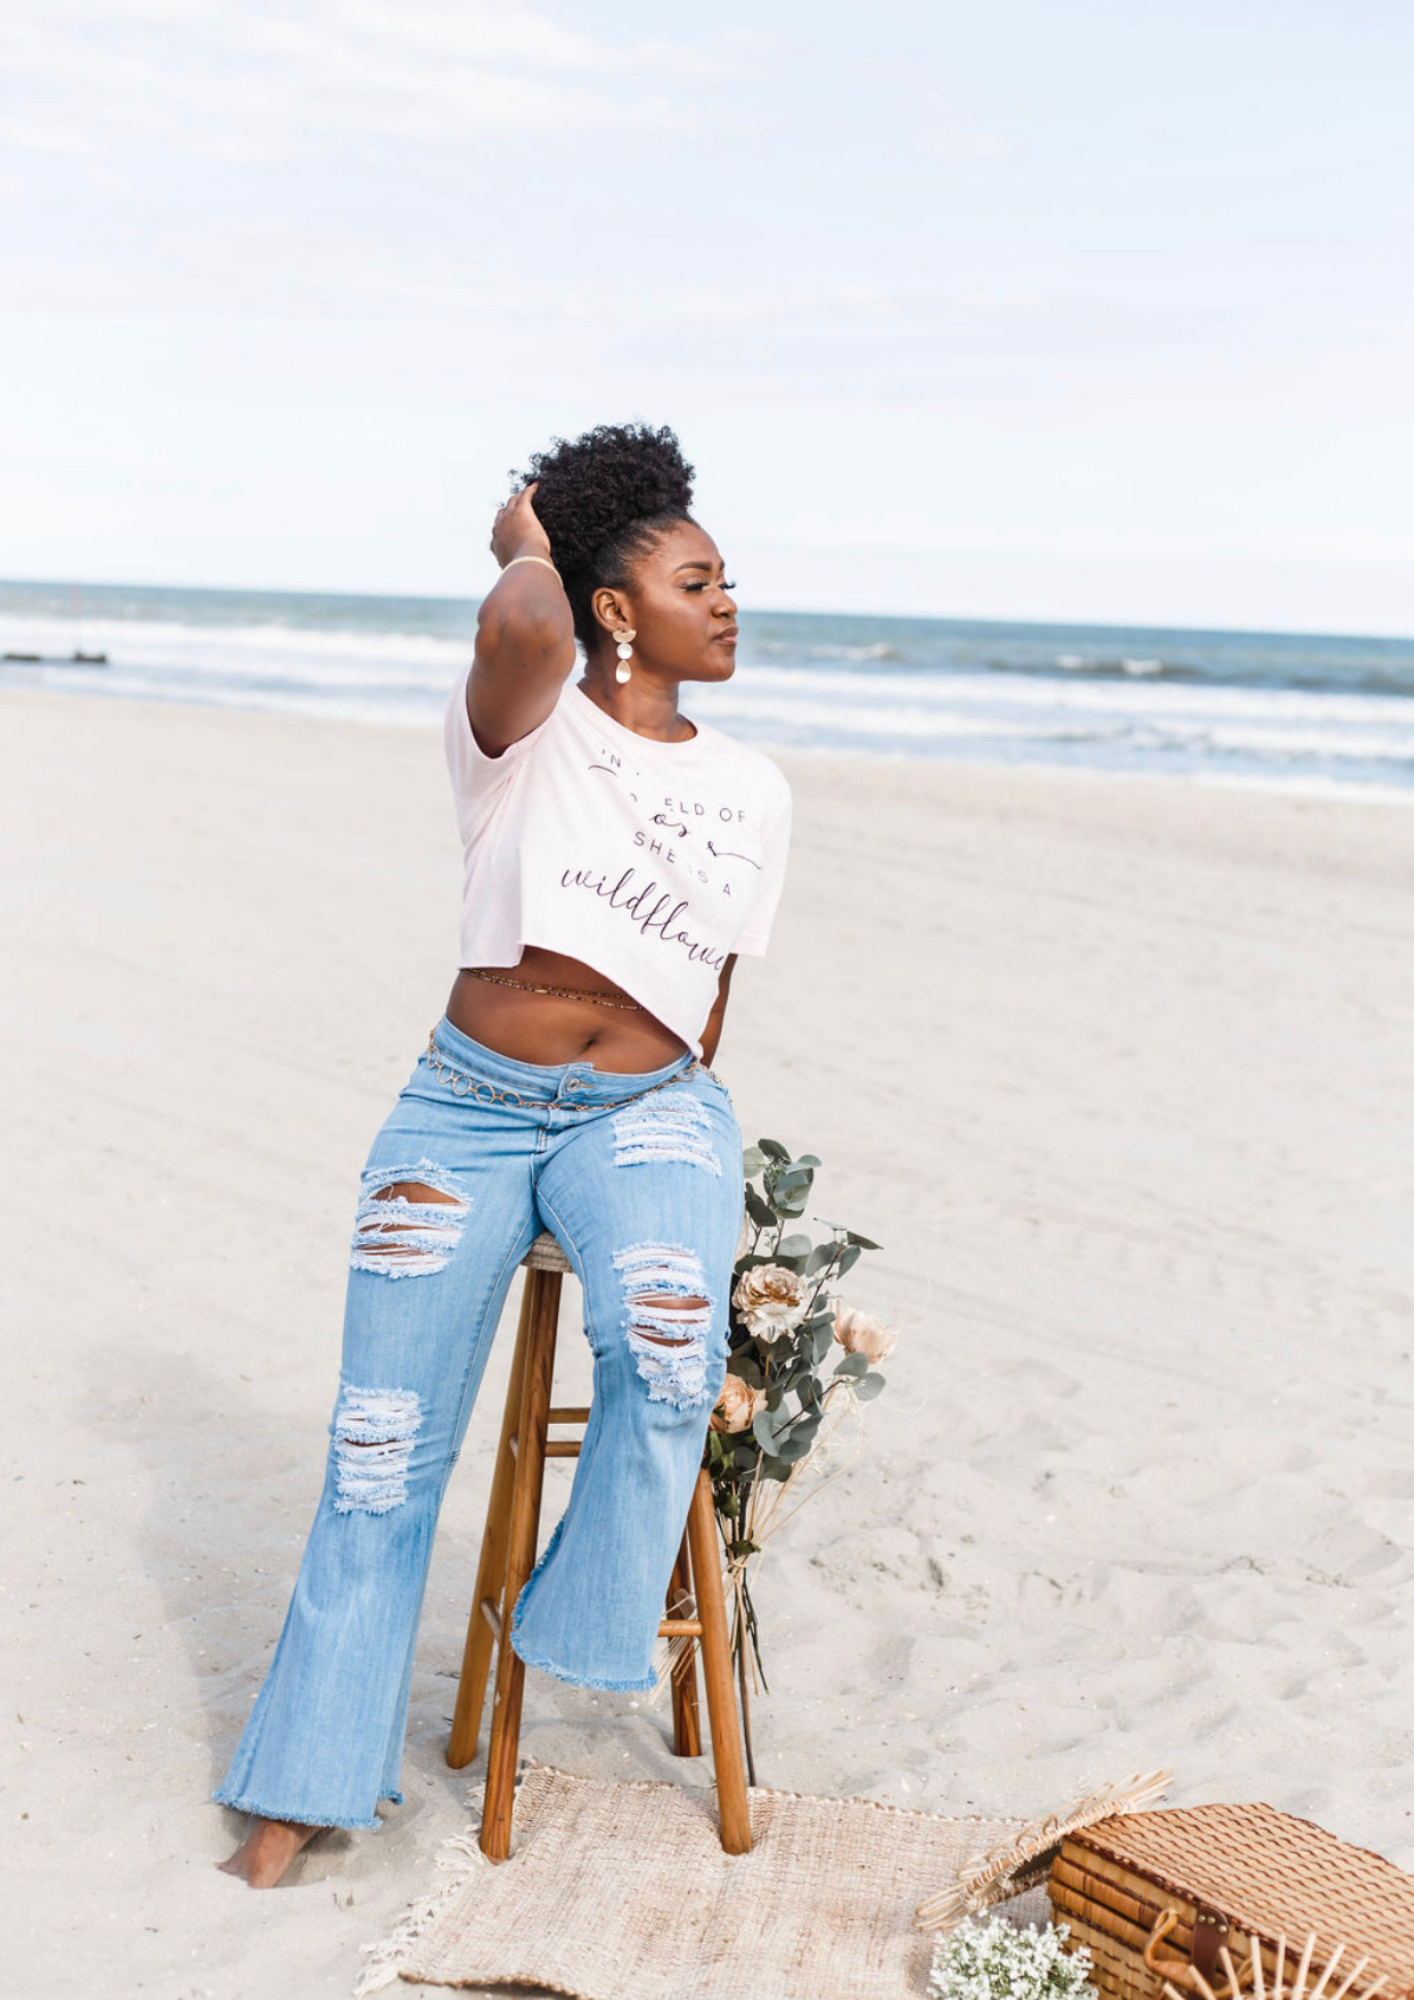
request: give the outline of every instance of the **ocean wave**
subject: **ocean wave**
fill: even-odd
[[[91,693],[119,699],[148,700],[176,706],[210,706],[336,722],[385,725],[424,731],[440,722],[442,709],[393,699],[378,701],[352,696],[331,701],[327,695],[292,690],[227,687],[214,694],[207,687],[139,673],[104,674],[102,670],[77,670],[44,683],[72,692]]]
[[[1158,658],[1121,658],[1115,661],[1091,658],[1082,654],[1063,653],[1055,656],[1053,664],[1064,671],[1073,673],[1084,672],[1096,675],[1122,674],[1139,678],[1159,677],[1169,670],[1163,660]],[[1000,660],[994,663],[994,670],[999,672],[1018,671],[1013,661]]]
[[[1027,662],[998,665],[986,628],[966,635],[969,665],[930,663],[913,643],[870,636],[867,621],[840,620],[838,641],[823,618],[795,638],[749,634],[733,679],[684,689],[686,712],[749,739],[787,747],[1159,772],[1222,781],[1400,790],[1414,774],[1414,701],[1399,693],[1202,679],[1184,664],[1178,642],[1136,629],[1127,650],[1080,631],[1034,641]],[[475,608],[443,605],[441,632],[352,623],[346,604],[326,623],[287,623],[269,601],[250,620],[87,614],[77,623],[54,609],[0,608],[0,648],[67,658],[77,644],[109,653],[109,667],[0,668],[0,684],[34,684],[120,698],[212,703],[238,709],[427,729],[439,723],[448,690],[470,655]],[[416,623],[416,603],[399,613]],[[465,617],[465,635],[449,629]]]
[[[902,653],[896,645],[883,641],[860,644],[767,640],[757,639],[754,643],[756,651],[778,657],[787,656],[793,659],[833,659],[863,661],[901,659]]]
[[[1208,712],[1233,718],[1277,716],[1323,722],[1366,721],[1374,717],[1398,718],[1414,728],[1414,704],[1399,695],[1321,693],[1263,686],[1249,688],[1181,683],[1077,681],[1031,676],[1003,680],[986,673],[940,673],[921,683],[916,676],[884,673],[870,676],[865,684],[852,675],[827,669],[781,668],[746,660],[727,687],[826,694],[874,705],[890,697],[910,704],[991,705],[1038,709],[1054,706],[1090,713],[1188,715]]]
[[[65,659],[76,649],[76,631],[84,652],[103,651],[114,665],[253,675],[285,674],[319,685],[387,683],[445,689],[455,669],[469,658],[473,638],[449,639],[423,634],[304,629],[269,621],[244,625],[188,625],[175,622],[85,618],[80,622],[0,614],[0,651],[23,650]]]

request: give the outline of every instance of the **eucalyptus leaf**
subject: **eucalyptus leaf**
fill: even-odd
[[[749,1249],[734,1260],[733,1292],[742,1277],[766,1265],[778,1265],[805,1281],[806,1307],[790,1330],[755,1332],[734,1307],[728,1321],[729,1371],[760,1397],[747,1433],[709,1433],[704,1455],[711,1479],[713,1506],[730,1554],[741,1559],[758,1551],[742,1532],[758,1480],[785,1481],[810,1452],[821,1432],[831,1383],[848,1382],[861,1400],[872,1400],[884,1387],[884,1376],[869,1368],[867,1356],[837,1353],[835,1280],[850,1270],[863,1251],[880,1247],[866,1236],[807,1212],[820,1157],[806,1152],[793,1157],[779,1140],[763,1138],[741,1150]],[[744,1576],[741,1597],[746,1644],[761,1665],[757,1612]],[[830,1231],[830,1241],[817,1241],[821,1228]]]
[[[745,1189],[745,1207],[752,1221],[762,1227],[770,1227],[776,1219],[774,1211],[752,1186],[747,1185]]]
[[[773,1454],[777,1449],[775,1432],[776,1420],[774,1414],[766,1408],[757,1412],[753,1420],[752,1430],[758,1444],[763,1452]]]

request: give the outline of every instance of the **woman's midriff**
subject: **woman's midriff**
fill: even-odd
[[[459,970],[446,1007],[448,1019],[460,1031],[513,1060],[539,1064],[555,1064],[585,1060],[601,1070],[630,1074],[658,1070],[688,1050],[683,1039],[645,1010],[612,1009],[600,1003],[529,992],[481,980]],[[622,990],[589,965],[543,948],[527,945],[517,966],[492,969],[516,980],[603,992],[619,998]]]

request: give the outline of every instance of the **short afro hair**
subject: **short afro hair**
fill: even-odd
[[[571,441],[556,437],[548,450],[533,455],[527,473],[512,472],[511,478],[523,484],[539,481],[533,507],[547,535],[571,607],[575,634],[588,650],[603,635],[590,601],[599,587],[628,588],[632,563],[662,529],[690,520],[694,468],[685,461],[678,439],[670,428],[630,424],[597,426]]]

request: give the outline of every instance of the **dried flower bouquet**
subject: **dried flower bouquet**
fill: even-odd
[[[886,1386],[877,1365],[891,1353],[897,1336],[876,1317],[841,1304],[831,1289],[874,1242],[856,1232],[825,1222],[829,1237],[819,1241],[796,1225],[810,1196],[819,1159],[808,1153],[795,1158],[776,1140],[762,1139],[745,1151],[745,1249],[736,1261],[731,1296],[728,1373],[711,1421],[704,1458],[727,1558],[727,1581],[733,1597],[732,1644],[738,1667],[749,1765],[752,1761],[746,1675],[747,1639],[763,1687],[765,1680],[748,1570],[770,1536],[852,1458],[860,1440],[860,1407]]]

